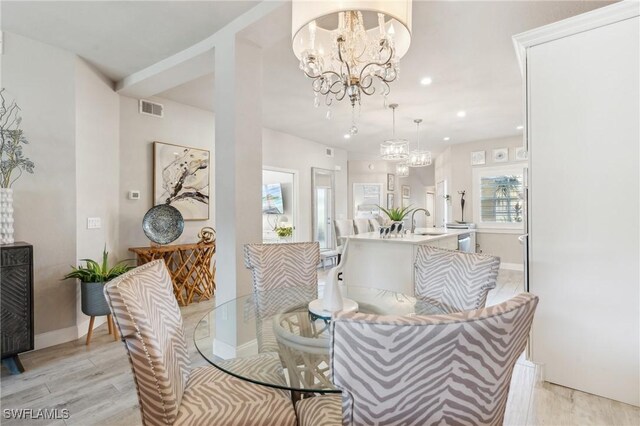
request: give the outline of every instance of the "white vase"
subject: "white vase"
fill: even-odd
[[[14,243],[14,224],[13,211],[14,213],[13,204],[13,189],[7,188],[0,188],[0,244],[9,244]]]
[[[336,267],[329,270],[326,280],[326,283],[324,288],[323,309],[328,312],[334,313],[343,309],[343,300],[338,281],[338,274],[339,268]]]

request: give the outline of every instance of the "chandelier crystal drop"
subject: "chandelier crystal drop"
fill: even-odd
[[[380,145],[380,153],[383,160],[398,161],[407,159],[409,155],[409,145],[408,140],[395,137],[395,111],[399,104],[390,104],[389,106],[393,111],[393,117],[392,138],[384,141]]]
[[[361,101],[362,95],[370,95],[380,93],[385,96],[390,92],[390,84],[399,76],[399,61],[406,53],[410,45],[411,33],[411,0],[382,1],[378,0],[352,0],[342,1],[334,0],[316,1],[292,0],[292,41],[294,53],[300,61],[300,68],[312,81],[312,88],[315,93],[325,97],[325,103],[328,107],[335,100],[340,101],[347,97],[353,107]],[[318,106],[318,100],[313,103]]]
[[[410,172],[410,170],[407,162],[403,160],[403,162],[396,164],[395,173],[397,177],[401,178],[408,177]]]
[[[432,164],[432,157],[430,151],[421,149],[419,136],[420,124],[422,121],[422,119],[415,119],[414,122],[417,126],[417,149],[410,152],[408,158],[408,167],[424,167],[428,166]]]

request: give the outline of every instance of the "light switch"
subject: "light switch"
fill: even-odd
[[[97,229],[101,228],[101,218],[99,217],[91,217],[87,219],[87,229]]]

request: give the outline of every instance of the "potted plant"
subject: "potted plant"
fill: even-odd
[[[99,263],[91,259],[82,259],[80,260],[86,262],[86,266],[79,265],[78,267],[71,266],[72,271],[65,276],[64,279],[76,278],[81,281],[81,304],[82,312],[90,317],[106,315],[110,315],[110,309],[103,292],[104,284],[116,277],[134,268],[134,266],[128,265],[129,260],[122,261],[110,268],[108,266],[108,253],[105,248],[103,251],[102,262]]]
[[[395,222],[401,222],[405,219],[407,215],[414,210],[408,206],[402,208],[398,207],[396,208],[386,209],[380,206],[378,206],[388,217],[390,221]]]

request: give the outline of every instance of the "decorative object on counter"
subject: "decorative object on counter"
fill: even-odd
[[[387,193],[387,209],[393,209],[394,207],[395,201],[394,203],[395,195],[396,194],[391,193]]]
[[[203,227],[197,235],[199,239],[199,243],[211,243],[215,242],[216,238],[216,231],[211,227]]]
[[[94,322],[96,316],[107,316],[109,334],[113,334],[114,340],[118,340],[118,334],[112,318],[110,309],[103,292],[105,283],[121,275],[134,268],[134,266],[128,265],[129,260],[124,260],[119,262],[109,269],[108,265],[108,253],[105,246],[103,251],[101,264],[91,259],[80,259],[85,262],[86,266],[79,265],[78,267],[71,266],[72,272],[65,275],[63,279],[79,279],[81,283],[81,308],[84,315],[91,316],[86,341],[87,347],[91,340]]]
[[[395,175],[393,174],[388,173],[387,176],[387,190],[390,191],[394,191],[395,189]]]
[[[154,142],[154,205],[168,204],[179,210],[185,220],[209,220],[210,169],[210,152],[206,150],[158,142]]]
[[[407,161],[405,160],[400,162],[396,164],[396,169],[395,167],[396,175],[397,177],[402,178],[408,177],[410,173],[410,169]]]
[[[311,2],[300,0],[295,0],[292,4],[292,44],[295,56],[299,59],[299,67],[308,78],[312,79],[315,108],[320,105],[320,96],[324,96],[325,105],[329,108],[327,112],[327,118],[331,117],[331,106],[334,100],[340,101],[347,97],[352,107],[352,126],[349,134],[353,135],[357,133],[355,123],[356,105],[360,105],[362,95],[382,94],[386,103],[386,97],[390,91],[389,84],[397,78],[399,61],[408,51],[411,38],[411,2],[377,2],[337,1]]]
[[[34,349],[33,286],[33,246],[23,242],[18,242],[5,245],[1,248],[0,273],[2,284],[0,288],[0,316],[2,320],[2,327],[0,327],[2,364],[14,375],[25,371],[17,354],[29,351]]]
[[[28,142],[23,131],[20,127],[22,119],[20,115],[20,108],[15,101],[8,101],[3,87],[0,91],[0,244],[14,244],[13,190],[10,186],[22,176],[23,171],[33,174],[35,166],[33,162],[23,154],[22,149]]]
[[[393,161],[405,160],[409,157],[408,148],[408,140],[401,138],[397,138],[395,134],[395,111],[399,104],[393,104],[389,105],[393,112],[393,117],[392,138],[386,140],[380,144],[380,154],[382,159]]]
[[[275,231],[279,238],[288,238],[292,236],[293,234],[293,227],[289,224],[282,224],[275,228]]]
[[[390,221],[395,222],[401,222],[405,219],[408,214],[412,212],[413,209],[410,209],[409,206],[405,207],[399,208],[386,209],[380,206],[377,206],[386,214]]]
[[[129,250],[137,255],[138,266],[159,259],[163,259],[171,276],[175,297],[180,305],[185,306],[191,303],[197,295],[199,301],[210,299],[213,295],[216,287],[215,278],[215,262],[212,262],[216,249],[216,242],[202,243],[129,248]]]
[[[180,211],[176,208],[168,204],[163,204],[151,208],[145,215],[142,224],[143,230],[148,239],[158,244],[168,244],[176,240],[183,233],[184,227],[184,220]]]
[[[523,147],[516,147],[514,150],[514,159],[517,161],[526,161],[528,158],[528,154],[527,150]]]
[[[486,158],[485,151],[476,151],[471,153],[471,165],[484,165],[486,161]]]
[[[461,219],[460,223],[465,223],[464,218],[464,213],[465,199],[464,199],[466,192],[466,190],[461,190],[463,191],[458,191],[458,195],[459,193],[461,197],[460,201],[461,205]]]
[[[359,309],[358,303],[350,299],[344,298],[340,289],[338,276],[342,271],[348,252],[349,240],[347,240],[340,261],[336,267],[329,270],[326,279],[324,289],[323,298],[314,300],[309,302],[308,309],[312,317],[322,319],[326,321],[330,320],[332,315],[339,311],[353,312]]]
[[[414,122],[417,126],[417,131],[416,135],[417,143],[417,149],[410,151],[408,161],[408,166],[416,168],[417,167],[424,167],[428,166],[432,164],[432,157],[430,151],[421,149],[420,141],[419,136],[419,129],[422,119],[415,119]]]
[[[508,148],[499,148],[493,150],[493,162],[498,163],[503,162],[507,162],[508,160]]]

